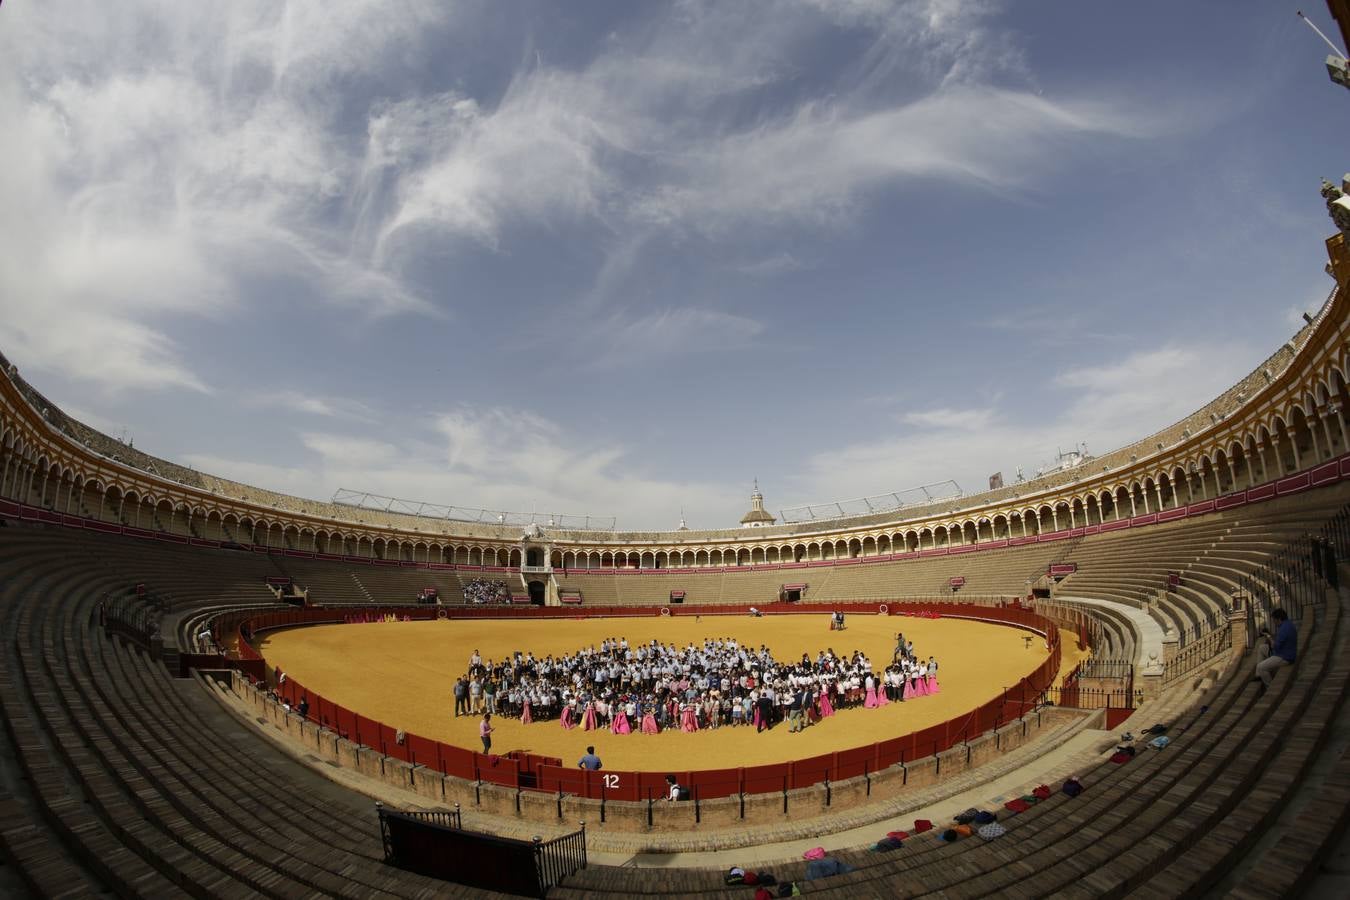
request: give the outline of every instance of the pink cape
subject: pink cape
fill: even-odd
[[[631,733],[631,727],[626,713],[620,712],[614,717],[611,729],[613,733],[623,735]]]
[[[916,695],[912,687],[912,683],[911,679],[907,678],[904,681],[904,685],[902,693],[903,700],[908,700],[914,698]]]
[[[695,732],[699,729],[696,712],[691,708],[686,708],[682,714],[681,719],[681,727],[684,732]]]
[[[834,715],[834,710],[829,699],[828,691],[821,692],[819,703],[821,718],[829,717]]]
[[[878,702],[875,688],[868,688],[866,692],[864,703],[864,708],[870,709],[877,708]]]
[[[914,693],[916,697],[926,696],[928,692],[925,679],[921,677],[916,677],[915,682],[915,688]]]
[[[582,727],[583,731],[597,730],[598,726],[597,719],[597,715],[593,705],[588,703],[584,712],[582,720]]]
[[[887,696],[884,685],[877,689],[876,694],[877,706],[882,707],[888,705],[890,701]]]
[[[569,730],[576,726],[572,719],[572,708],[565,705],[563,708],[560,721],[563,728]]]
[[[641,732],[644,734],[656,734],[660,731],[655,718],[652,713],[646,713],[643,717],[641,725]]]
[[[520,720],[523,724],[532,724],[532,713],[530,701],[525,701],[523,705],[523,709]]]
[[[929,694],[936,694],[939,692],[939,688],[936,676],[931,674],[927,676],[927,686]]]

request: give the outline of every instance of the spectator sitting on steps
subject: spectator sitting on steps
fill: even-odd
[[[1284,609],[1277,607],[1270,614],[1271,621],[1276,624],[1273,646],[1268,651],[1266,641],[1258,641],[1258,653],[1264,657],[1257,663],[1255,670],[1256,676],[1266,688],[1270,686],[1277,670],[1295,662],[1297,645],[1297,630]]]

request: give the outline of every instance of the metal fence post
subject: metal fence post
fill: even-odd
[[[538,897],[545,898],[549,885],[544,866],[544,857],[542,849],[542,837],[535,834],[532,839],[533,843],[533,854],[535,865],[536,880],[538,885]]]

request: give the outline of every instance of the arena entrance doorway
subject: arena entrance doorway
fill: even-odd
[[[542,581],[534,580],[528,583],[529,598],[532,605],[539,606],[544,606],[546,602],[546,586]]]

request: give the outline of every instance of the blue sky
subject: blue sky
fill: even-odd
[[[1324,75],[1325,48],[1284,2],[1082,4],[861,0],[609,3],[445,2],[17,2],[0,10],[0,345],[33,383],[70,411],[150,452],[270,488],[327,499],[339,486],[444,504],[615,516],[621,528],[674,527],[682,506],[692,527],[733,525],[757,476],[771,509],[878,493],[953,477],[971,492],[993,471],[1033,470],[1079,440],[1098,453],[1147,434],[1205,403],[1279,345],[1328,294],[1321,241],[1331,230],[1316,188],[1350,168],[1346,95]]]

